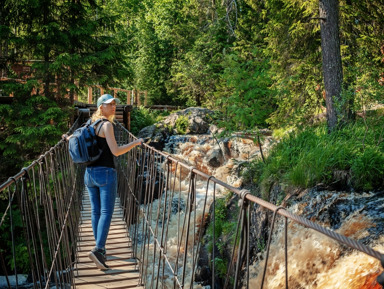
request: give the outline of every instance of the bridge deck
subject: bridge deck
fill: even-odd
[[[79,231],[79,240],[77,250],[77,262],[75,274],[75,282],[76,288],[86,289],[97,288],[143,288],[140,284],[140,276],[136,261],[132,256],[131,240],[129,238],[126,224],[123,219],[123,214],[118,197],[116,201],[115,208],[109,233],[106,246],[107,250],[107,263],[110,269],[106,271],[102,271],[96,268],[95,264],[88,258],[88,254],[95,244],[91,224],[91,207],[87,192],[84,192],[83,203],[83,208],[81,214],[81,219]]]

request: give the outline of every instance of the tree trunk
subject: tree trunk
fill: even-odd
[[[52,99],[50,87],[50,82],[51,78],[49,69],[50,67],[50,56],[49,58],[50,49],[49,45],[46,40],[41,43],[44,45],[44,74],[43,78],[44,88],[43,93],[47,98]],[[49,8],[50,10],[49,5],[44,5],[43,8],[43,24],[44,26],[43,31],[44,36],[48,36],[48,30],[47,26],[49,22],[49,12],[50,14]]]
[[[342,97],[342,86],[343,78],[341,58],[340,48],[339,27],[339,0],[319,0],[320,21],[321,33],[322,62],[323,66],[324,83],[326,98],[327,119],[328,125],[328,131],[330,132],[334,130],[344,123],[348,114],[348,102]]]
[[[1,39],[0,42],[0,78],[9,76],[8,75],[7,70],[8,48],[9,42],[8,44],[9,35],[7,35],[6,39]],[[0,9],[0,26],[8,26],[10,22],[6,22],[5,18],[5,14],[8,12],[4,10],[6,9],[2,7]]]

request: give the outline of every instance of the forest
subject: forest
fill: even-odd
[[[86,96],[85,86],[97,85],[147,91],[150,104],[160,104],[207,107],[217,112],[216,121],[228,131],[256,132],[262,128],[270,128],[281,141],[265,162],[252,162],[243,174],[249,181],[261,184],[261,192],[268,193],[271,183],[282,182],[288,186],[309,187],[321,182],[331,184],[338,182],[340,175],[348,175],[346,185],[357,190],[383,189],[384,175],[383,112],[384,73],[384,6],[381,0],[364,1],[358,0],[184,0],[109,0],[3,0],[0,6],[0,95],[4,97],[12,95],[12,103],[0,103],[0,183],[13,175],[60,139],[73,117],[74,95]],[[332,14],[334,33],[332,37],[323,33],[323,26]],[[328,44],[332,44],[337,57],[325,59]],[[334,111],[335,122],[331,123],[329,113]],[[17,70],[19,66],[31,68],[27,71]],[[334,104],[332,110],[328,107],[327,100]],[[336,82],[336,90],[329,90]]]

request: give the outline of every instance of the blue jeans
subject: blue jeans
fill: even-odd
[[[115,200],[117,191],[117,173],[115,169],[107,167],[87,167],[85,172],[84,181],[89,194],[91,205],[91,213],[92,226],[97,249],[105,249],[105,245],[108,234],[113,213]]]

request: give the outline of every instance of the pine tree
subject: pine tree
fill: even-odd
[[[0,33],[2,37],[0,43],[2,58],[1,64],[9,79],[0,83],[3,94],[8,95],[13,94],[13,103],[9,105],[0,105],[0,150],[2,157],[14,160],[9,166],[19,168],[27,161],[34,158],[45,149],[59,140],[62,133],[67,129],[66,124],[71,111],[66,108],[73,102],[75,93],[85,85],[100,84],[106,86],[116,84],[130,72],[126,68],[124,47],[121,43],[121,39],[116,38],[114,32],[117,28],[116,15],[105,13],[105,7],[96,1],[90,0],[40,0],[36,1],[28,0],[13,1],[6,0],[1,8],[1,14],[7,16],[1,19]],[[23,76],[14,72],[12,68],[16,65],[26,65],[31,64],[31,73]]]

